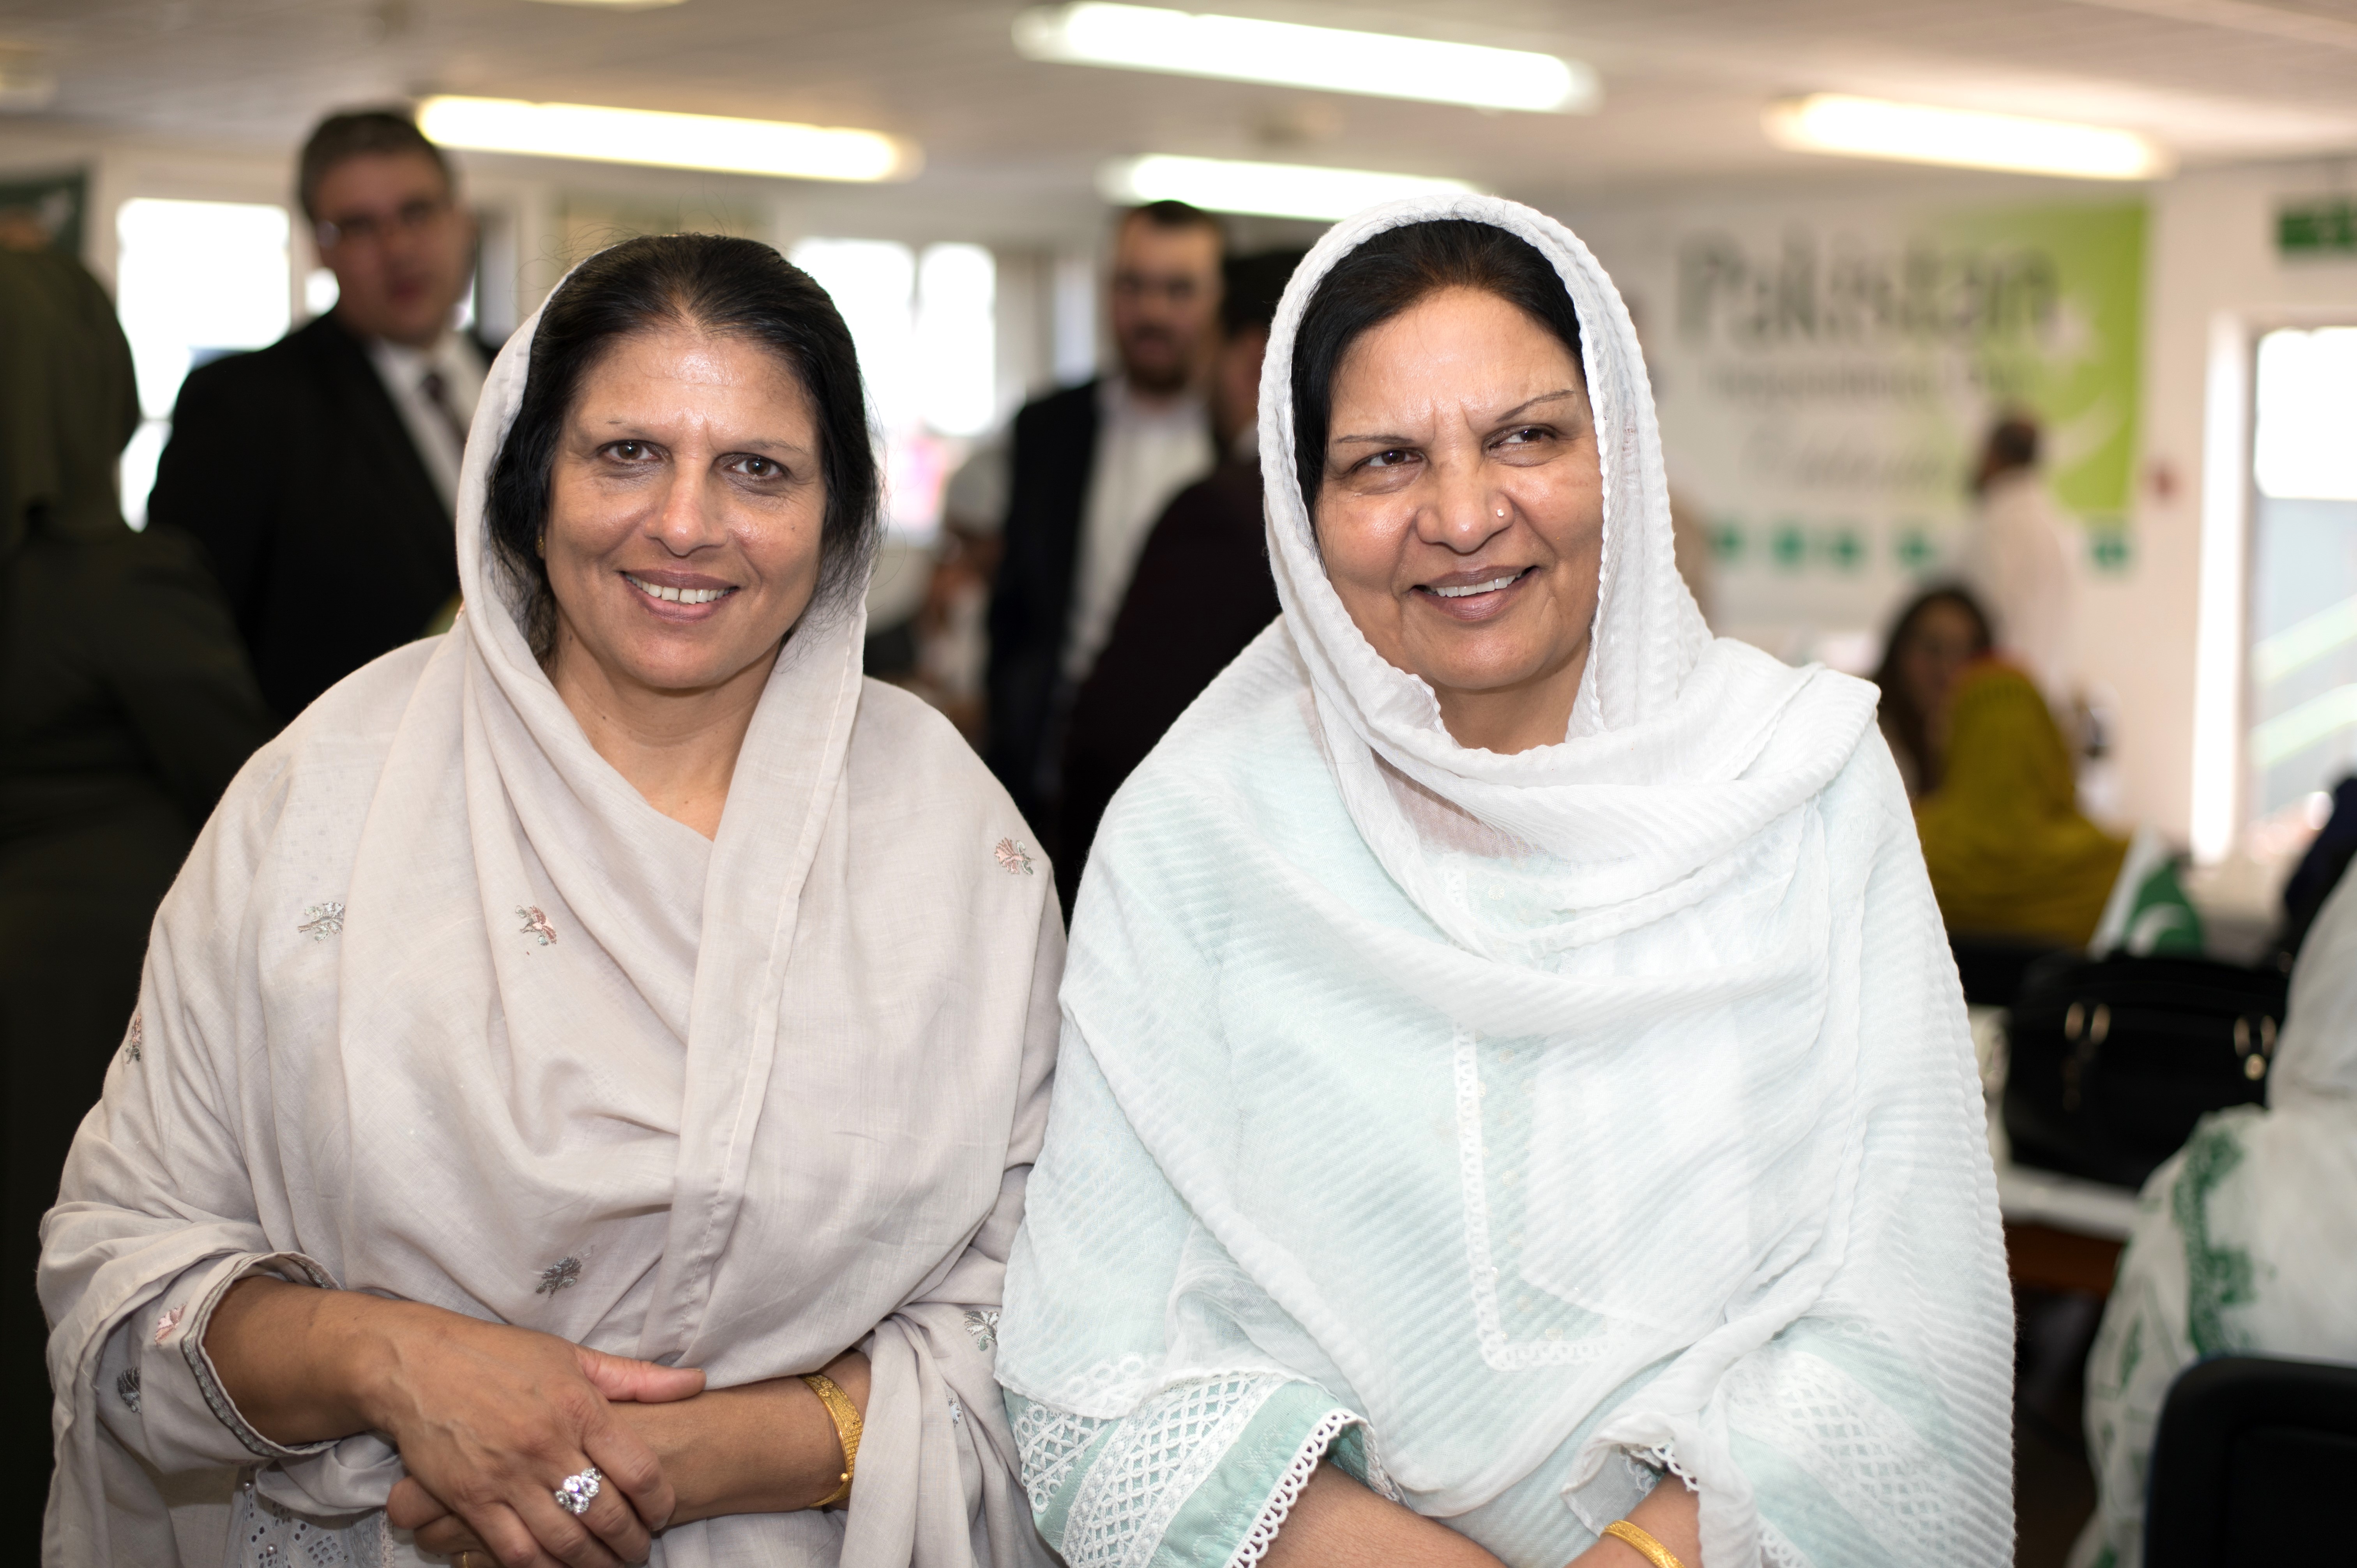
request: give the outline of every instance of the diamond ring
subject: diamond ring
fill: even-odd
[[[602,1474],[597,1467],[592,1466],[565,1478],[552,1494],[555,1502],[576,1518],[583,1516],[602,1487]]]

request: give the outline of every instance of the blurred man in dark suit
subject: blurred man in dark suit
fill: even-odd
[[[453,524],[460,454],[493,350],[452,326],[473,270],[475,231],[441,154],[401,111],[370,111],[333,115],[315,129],[300,159],[299,199],[340,291],[334,309],[266,349],[199,367],[184,382],[148,507],[150,527],[185,531],[201,542],[228,596],[269,702],[285,718],[363,662],[425,634],[457,595]]]
[[[1214,218],[1184,203],[1160,200],[1125,213],[1115,238],[1110,312],[1120,371],[1039,399],[1019,412],[1014,424],[1005,542],[989,611],[988,716],[985,757],[1052,856],[1056,852],[1063,715],[1112,629],[1146,535],[1176,491],[1211,470],[1217,459],[1203,384],[1216,340],[1222,234]]]
[[[1180,492],[1154,523],[1109,638],[1074,701],[1063,746],[1061,838],[1054,863],[1066,911],[1071,912],[1090,844],[1112,796],[1197,696],[1280,613],[1265,545],[1257,433],[1259,380],[1277,303],[1303,253],[1286,251],[1232,260],[1224,268],[1220,341],[1211,379],[1211,410],[1223,460],[1209,476]]]

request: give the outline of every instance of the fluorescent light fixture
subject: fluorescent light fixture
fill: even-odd
[[[1552,55],[1391,35],[1088,0],[1084,3],[1032,7],[1018,14],[1013,26],[1016,47],[1027,58],[1496,109],[1564,113],[1592,111],[1600,102],[1600,88],[1593,68]]]
[[[2141,179],[2169,173],[2174,162],[2161,147],[2128,130],[1822,92],[1770,106],[1763,124],[1770,139],[1787,148],[1901,161],[2092,178]]]
[[[1099,190],[1107,199],[1124,205],[1174,199],[1211,211],[1315,220],[1337,220],[1380,202],[1416,195],[1472,193],[1476,188],[1463,181],[1401,174],[1308,166],[1154,155],[1108,163],[1100,169]]]
[[[450,146],[604,162],[814,179],[872,181],[909,177],[920,166],[920,156],[911,145],[877,132],[747,119],[496,99],[442,96],[428,99],[419,107],[418,126],[432,141]]]

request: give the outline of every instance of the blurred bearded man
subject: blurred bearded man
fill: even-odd
[[[1120,371],[1041,398],[1022,409],[1014,422],[1004,553],[991,603],[986,758],[1052,856],[1056,853],[1061,730],[1073,693],[1089,674],[1112,629],[1148,532],[1176,493],[1213,468],[1217,456],[1204,384],[1218,338],[1222,236],[1216,219],[1182,202],[1158,201],[1125,212],[1115,236],[1110,313]]]
[[[339,292],[335,308],[259,352],[227,357],[194,370],[183,384],[148,507],[149,526],[184,531],[203,544],[230,602],[267,699],[285,720],[361,664],[444,625],[457,593],[453,521],[461,452],[494,349],[453,326],[474,270],[476,232],[442,154],[401,110],[336,113],[316,127],[299,159],[298,198]]]

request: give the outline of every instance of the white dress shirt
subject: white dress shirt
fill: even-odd
[[[1194,393],[1166,402],[1144,403],[1120,377],[1108,377],[1098,385],[1099,425],[1093,467],[1085,504],[1063,660],[1064,675],[1075,684],[1085,679],[1108,639],[1148,532],[1178,490],[1211,471],[1217,458],[1206,403]]]
[[[424,350],[380,339],[370,342],[369,354],[447,510],[455,510],[464,445],[450,422],[453,415],[463,424],[470,424],[489,369],[472,340],[454,330]],[[451,414],[447,416],[425,393],[423,383],[428,372],[439,372]]]
[[[1998,649],[2017,660],[2058,710],[2066,709],[2071,700],[2077,594],[2075,526],[2061,513],[2039,474],[2025,468],[1998,476],[1988,482],[1959,565],[1991,616]]]

